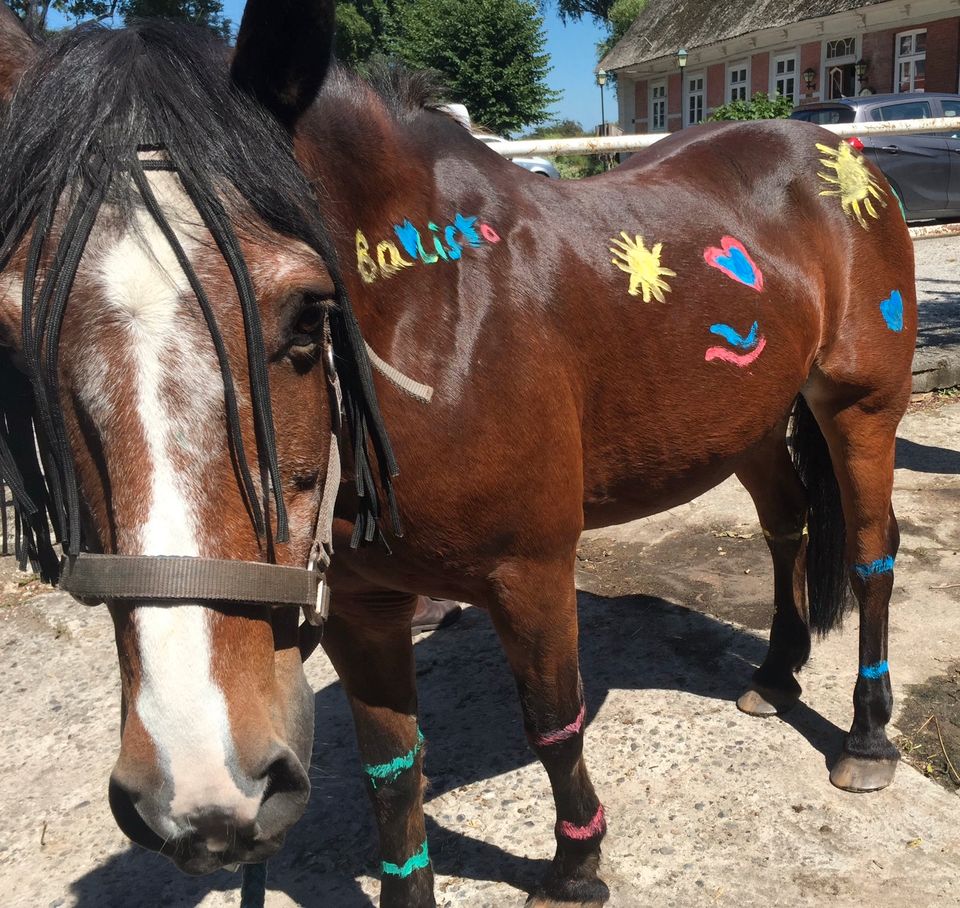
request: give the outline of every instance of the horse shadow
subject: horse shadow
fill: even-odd
[[[766,652],[766,640],[712,617],[658,598],[641,596],[610,598],[579,592],[581,665],[589,725],[611,689],[679,691],[733,704]],[[514,682],[487,614],[469,608],[456,626],[421,640],[416,646],[420,720],[430,747],[426,757],[428,815],[431,801],[458,788],[500,776],[536,761],[525,740]],[[372,904],[357,882],[363,875],[378,875],[376,835],[360,770],[350,713],[340,685],[336,682],[316,692],[316,728],[311,775],[313,790],[307,811],[269,867],[269,889],[282,891],[297,904],[358,908]],[[135,891],[139,905],[195,907],[211,892],[237,890],[240,877],[224,871],[202,878],[183,877],[167,861],[134,846],[73,882],[71,892],[80,908],[127,905]],[[531,891],[546,871],[549,862],[509,853],[492,842],[428,818],[431,857],[438,872],[464,878],[508,883],[521,891]],[[783,718],[832,764],[841,749],[844,731],[802,702]],[[588,730],[586,749],[589,763],[591,739]]]
[[[960,451],[922,444],[898,436],[896,440],[896,466],[917,472],[960,475]]]

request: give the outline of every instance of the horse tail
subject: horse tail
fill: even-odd
[[[806,557],[806,568],[810,626],[821,636],[840,625],[852,602],[845,556],[845,525],[838,484],[825,438],[803,395],[797,397],[793,412],[792,452],[795,469],[806,490],[808,510],[807,524],[809,535]]]

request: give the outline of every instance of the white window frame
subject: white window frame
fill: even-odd
[[[916,62],[922,60],[926,63],[926,45],[922,52],[914,52],[901,55],[901,39],[912,36],[914,48],[916,44],[916,37],[922,34],[927,35],[927,28],[918,28],[896,33],[895,38],[894,83],[894,93],[901,93],[901,82],[900,75],[901,63],[911,62],[910,84],[906,91],[916,91]]]
[[[650,81],[648,93],[648,131],[652,133],[657,132],[667,132],[669,111],[668,98],[668,83],[666,79]],[[655,113],[655,104],[662,104],[662,121],[658,123]],[[655,96],[655,92],[662,89],[663,94],[659,97]]]
[[[739,92],[742,88],[743,94],[743,100],[749,100],[751,96],[751,74],[750,59],[747,58],[727,64],[726,71],[725,104],[737,99],[734,98],[734,90],[737,89],[739,99]],[[734,84],[732,80],[733,73],[745,72],[745,81]]]
[[[706,70],[697,71],[684,73],[683,92],[683,123],[684,127],[692,126],[702,122],[706,119],[707,113],[706,101],[707,97],[707,75]],[[690,101],[698,96],[700,100],[699,111],[699,119],[692,119],[690,115]],[[698,79],[702,80],[702,87],[696,91],[690,91],[690,83]]]
[[[774,98],[778,94],[785,94],[785,92],[780,92],[777,83],[781,80],[793,79],[794,86],[792,101],[794,105],[798,104],[800,99],[800,73],[799,68],[800,56],[797,49],[771,54],[770,71],[770,97]],[[794,66],[792,72],[778,75],[777,70],[778,63],[787,61],[792,59]]]
[[[829,100],[830,76],[832,69],[856,63],[862,56],[861,38],[857,35],[847,35],[824,40],[822,47],[822,61],[820,87],[819,95],[822,100]],[[853,38],[853,53],[837,57],[828,57],[828,44],[840,40],[849,40]],[[854,95],[859,95],[862,85],[855,71],[854,80]]]

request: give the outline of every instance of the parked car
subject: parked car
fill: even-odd
[[[907,220],[960,216],[960,131],[907,135],[885,135],[854,137],[846,140],[875,161],[888,179],[902,206]],[[802,105],[790,117],[823,125],[945,117],[960,117],[960,95],[919,92],[864,96]]]
[[[559,173],[553,164],[544,157],[519,157],[511,159],[514,163],[538,175],[553,179],[559,179]],[[479,133],[473,132],[474,137],[486,144],[493,144],[505,141],[502,137],[493,134]]]

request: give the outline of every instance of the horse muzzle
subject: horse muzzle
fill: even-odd
[[[289,829],[305,811],[310,791],[309,779],[302,763],[289,747],[277,746],[262,771],[246,782],[250,787],[257,786],[263,791],[258,803],[218,802],[213,796],[205,803],[196,803],[186,812],[172,814],[168,805],[161,803],[158,793],[164,789],[149,783],[142,784],[118,766],[111,777],[109,788],[110,807],[120,828],[135,844],[169,857],[182,871],[193,874],[209,873],[230,864],[263,862],[280,848]]]

